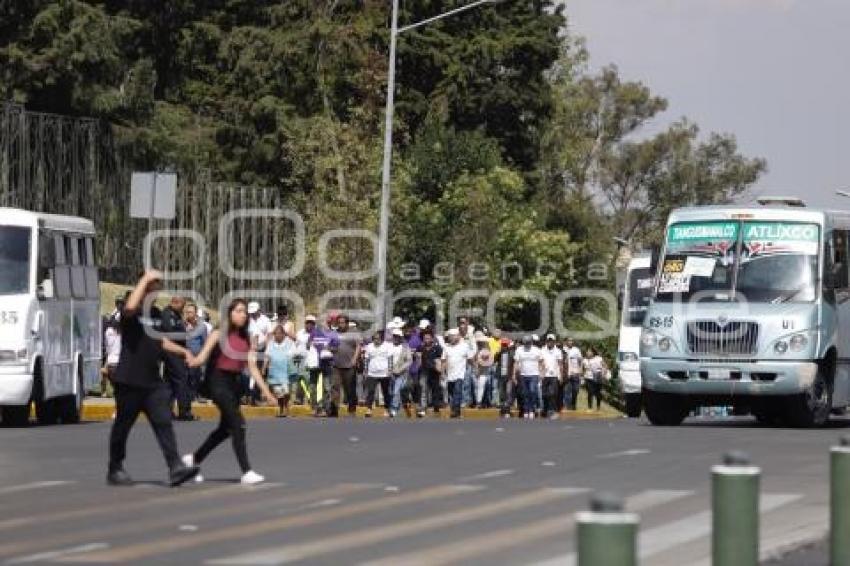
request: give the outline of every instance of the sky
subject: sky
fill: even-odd
[[[616,63],[624,79],[643,81],[653,92],[668,99],[670,108],[643,133],[651,133],[684,116],[697,123],[704,134],[711,131],[732,133],[737,137],[742,154],[767,158],[769,170],[752,190],[752,195],[790,195],[802,197],[809,206],[850,208],[850,199],[835,196],[835,189],[850,189],[850,0],[566,0],[570,31],[586,38],[593,69]]]

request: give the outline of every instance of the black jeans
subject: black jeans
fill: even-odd
[[[559,391],[559,381],[557,377],[548,376],[543,379],[543,389],[542,393],[543,399],[543,415],[547,416],[558,412],[558,404],[557,400]]]
[[[219,445],[230,436],[238,463],[243,474],[251,469],[247,454],[245,421],[240,410],[240,373],[215,370],[211,376],[209,387],[210,391],[210,397],[220,412],[220,421],[218,426],[208,437],[194,454],[195,462],[199,464]]]
[[[390,386],[390,378],[376,378],[367,376],[366,381],[366,386],[367,390],[366,395],[366,405],[369,410],[372,409],[375,400],[376,386],[380,385],[381,390],[384,401],[384,407],[389,410],[391,398]]]
[[[335,367],[333,370],[333,380],[331,390],[331,413],[336,413],[341,405],[341,396],[344,395],[347,407],[349,413],[355,413],[357,405],[356,377],[354,368],[343,368]]]
[[[171,387],[172,397],[177,403],[178,416],[183,417],[191,416],[193,396],[189,381],[188,369],[183,358],[172,354],[168,353],[165,355],[164,372],[166,379]]]
[[[172,424],[171,388],[163,382],[152,388],[145,388],[122,384],[115,384],[116,416],[111,429],[109,445],[109,472],[121,469],[126,456],[126,445],[129,434],[140,413],[144,413],[150,424],[163,455],[170,470],[177,468],[181,465]]]
[[[598,410],[601,406],[601,397],[602,385],[600,382],[593,380],[586,380],[585,383],[587,389],[588,395],[588,408],[591,409],[593,408],[593,403],[594,397],[596,400],[596,406]]]
[[[421,391],[420,404],[420,409],[425,410],[429,404],[433,410],[438,411],[443,407],[443,391],[440,376],[440,372],[433,368],[425,368],[420,371],[420,390],[421,388],[421,381],[424,380],[427,391]]]
[[[564,396],[564,403],[567,409],[572,410],[577,410],[577,401],[580,385],[581,378],[577,375],[569,376],[565,383]]]

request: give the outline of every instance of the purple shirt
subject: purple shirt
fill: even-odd
[[[421,337],[420,330],[416,327],[406,341],[412,353],[416,353],[421,349],[423,342]],[[409,371],[409,375],[415,377],[419,374],[420,368],[420,363],[419,356],[414,355]]]

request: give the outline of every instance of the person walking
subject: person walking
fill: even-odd
[[[485,407],[485,395],[489,384],[491,371],[493,367],[495,359],[487,337],[482,331],[475,332],[475,340],[477,344],[477,349],[474,360],[474,391],[473,406],[480,408]]]
[[[161,325],[161,312],[153,305],[147,313],[142,311],[144,304],[152,304],[161,287],[161,272],[150,270],[142,276],[127,299],[119,318],[121,341],[121,351],[113,379],[115,390],[116,413],[109,437],[109,460],[107,476],[107,483],[115,486],[130,486],[134,482],[123,467],[128,436],[140,413],[144,414],[149,422],[169,470],[169,482],[171,486],[178,486],[197,475],[198,467],[184,464],[180,458],[172,424],[171,391],[160,375],[160,366],[166,352],[191,360],[192,356],[188,351],[166,338],[157,338]]]
[[[594,398],[596,402],[596,411],[601,410],[602,392],[602,388],[607,376],[607,366],[604,360],[598,353],[594,347],[591,346],[587,348],[586,357],[584,361],[585,375],[585,383],[588,395],[588,410],[592,409]]]
[[[412,417],[412,410],[409,400],[405,400],[402,398],[408,382],[409,372],[412,362],[412,355],[405,339],[404,333],[402,329],[397,328],[393,330],[393,339],[391,359],[391,393],[389,417],[394,418],[397,416],[403,401],[409,401],[403,403],[408,418]]]
[[[581,351],[572,338],[567,338],[564,347],[564,361],[566,378],[565,382],[564,399],[564,405],[566,409],[574,411],[577,409],[577,401],[583,374],[583,356]]]
[[[477,352],[477,345],[474,337],[475,327],[469,324],[469,320],[465,317],[459,317],[457,330],[458,330],[461,341],[465,342],[470,353],[474,357]],[[475,371],[473,362],[467,365],[463,382],[462,403],[463,407],[472,406],[474,397],[474,375]]]
[[[293,358],[295,351],[295,342],[287,335],[282,324],[276,324],[272,332],[272,338],[267,344],[262,373],[267,376],[267,383],[278,402],[278,417],[282,418],[288,416],[289,405],[292,385],[290,378],[293,373]]]
[[[166,354],[164,367],[166,381],[170,384],[172,391],[172,398],[176,401],[177,413],[176,420],[185,421],[191,421],[195,420],[192,410],[192,403],[193,399],[189,385],[188,368],[182,356],[171,354]],[[161,330],[169,336],[172,341],[182,347],[186,348],[186,328],[183,318],[183,312],[186,302],[185,298],[181,296],[172,296],[168,305],[162,311],[162,317]]]
[[[121,348],[120,319],[120,315],[116,315],[116,317],[108,319],[104,337],[105,362],[101,378],[101,397],[110,397],[114,396],[113,383],[120,356]]]
[[[383,396],[387,416],[389,416],[389,406],[388,402],[390,398],[389,384],[391,359],[393,351],[391,344],[384,341],[383,331],[378,331],[373,336],[372,342],[365,347],[364,352],[366,371],[366,412],[365,417],[371,417],[376,395],[376,387],[380,386]]]
[[[563,363],[563,354],[556,342],[556,337],[552,334],[546,335],[546,342],[541,352],[542,353],[544,370],[543,377],[543,417],[555,419],[558,418],[558,406],[559,384],[561,380]]]
[[[447,343],[443,351],[443,370],[448,389],[448,394],[451,410],[450,417],[456,419],[461,417],[461,410],[463,399],[464,382],[474,354],[466,341],[462,339],[458,328],[452,328],[447,333]]]
[[[187,303],[184,309],[184,321],[186,332],[186,347],[195,357],[199,354],[203,347],[209,334],[206,324],[203,321],[198,315],[198,307],[193,303]],[[190,396],[193,401],[198,397],[202,374],[202,368],[187,368],[187,384]]]
[[[344,393],[348,415],[353,417],[356,413],[357,403],[357,384],[355,372],[355,368],[360,355],[360,341],[349,325],[348,317],[341,313],[337,318],[337,337],[333,350],[333,381],[331,391],[331,411],[333,416],[337,416],[341,402],[341,397]]]
[[[522,409],[524,418],[534,420],[537,409],[540,385],[540,376],[544,374],[543,356],[540,349],[534,346],[532,336],[524,336],[522,340],[522,346],[516,349],[514,364],[514,381],[521,381],[523,394],[523,405]]]
[[[199,466],[215,448],[228,438],[232,439],[233,448],[241,471],[241,483],[247,485],[261,483],[266,479],[253,470],[248,458],[246,440],[246,424],[240,409],[240,377],[246,369],[261,391],[268,404],[277,405],[277,400],[266,383],[257,365],[257,353],[252,346],[248,321],[247,304],[245,300],[237,298],[230,303],[225,314],[222,328],[211,333],[199,355],[190,360],[189,366],[198,367],[208,361],[207,374],[210,396],[220,413],[220,420],[218,425],[194,453],[183,456],[183,463],[187,466]]]

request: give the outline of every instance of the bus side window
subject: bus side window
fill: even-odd
[[[826,267],[828,268],[830,288],[837,289],[844,289],[850,286],[848,271],[850,267],[848,264],[848,232],[843,230],[834,230],[830,242],[830,254],[827,255],[829,263]]]
[[[58,299],[67,299],[71,298],[71,258],[67,255],[70,250],[67,241],[68,237],[60,234],[54,234],[53,238],[55,254],[55,265],[53,268],[53,281],[55,297]]]
[[[93,237],[80,238],[81,246],[84,246],[85,254],[84,270],[85,274],[86,295],[89,300],[99,300],[100,296],[98,274],[94,259]]]
[[[65,236],[69,243],[71,254],[71,288],[73,299],[86,299],[85,257],[84,255],[85,251],[84,239],[80,237]]]

